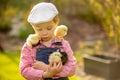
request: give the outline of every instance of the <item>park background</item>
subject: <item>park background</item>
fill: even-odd
[[[19,64],[20,52],[23,45],[26,39],[29,34],[34,33],[30,25],[27,21],[27,17],[31,9],[36,3],[45,1],[46,2],[51,2],[55,4],[59,11],[60,23],[61,24],[67,25],[69,29],[68,34],[65,38],[65,39],[69,41],[74,52],[74,56],[76,57],[77,61],[77,66],[76,73],[74,76],[70,77],[70,80],[103,80],[103,79],[97,76],[91,75],[86,74],[84,71],[84,66],[83,55],[86,54],[107,54],[112,56],[119,57],[120,53],[120,4],[120,0],[1,0],[0,3],[0,60],[0,80],[26,80],[20,75],[19,68]]]

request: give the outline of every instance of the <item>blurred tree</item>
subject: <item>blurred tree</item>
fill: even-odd
[[[2,12],[6,9],[7,5],[7,4],[9,0],[0,0],[0,18],[2,16]]]
[[[104,29],[107,33],[109,38],[109,42],[113,45],[114,49],[113,47],[114,54],[115,53],[118,55],[120,55],[119,53],[120,49],[120,0],[108,0],[104,1],[98,0],[90,0],[89,3],[90,3],[90,7],[91,7],[93,11],[97,18],[98,17],[100,19],[100,23],[101,23]]]
[[[14,0],[9,0],[9,1],[8,5],[11,6],[18,8],[20,11],[25,11],[29,10],[29,9],[31,6],[31,4],[35,4],[39,2],[45,1],[47,0],[20,0],[22,1],[18,0],[16,0],[12,1]]]
[[[10,30],[11,28],[10,27],[10,23],[9,19],[6,18],[5,20],[5,16],[3,14],[6,9],[7,9],[7,7],[9,0],[8,1],[4,0],[1,0],[0,5],[0,32],[6,32]]]

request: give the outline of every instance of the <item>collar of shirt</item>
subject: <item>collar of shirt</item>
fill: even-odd
[[[61,42],[62,44],[62,39],[58,38],[54,38],[50,41],[49,46],[50,48],[51,47],[57,42]],[[48,47],[48,46],[45,46],[42,41],[38,42],[40,43],[40,47]]]

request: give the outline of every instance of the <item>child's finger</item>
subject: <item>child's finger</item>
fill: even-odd
[[[58,65],[57,64],[56,62],[53,62],[53,65],[54,67]]]
[[[62,66],[62,62],[59,62],[57,66],[59,68],[63,67]]]
[[[36,60],[33,61],[36,62]]]
[[[50,65],[51,68],[53,66],[53,62],[50,62],[49,66]]]

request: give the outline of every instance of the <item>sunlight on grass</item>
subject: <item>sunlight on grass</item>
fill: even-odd
[[[74,55],[78,63],[79,62],[83,62],[83,53],[81,51],[78,51],[74,52]]]
[[[1,67],[0,74],[0,80],[25,80],[25,79],[21,77],[19,70],[19,54],[17,53],[0,53],[0,60],[1,58],[0,63],[0,69]]]
[[[68,78],[71,80],[86,80],[84,78],[77,76],[73,76]]]

